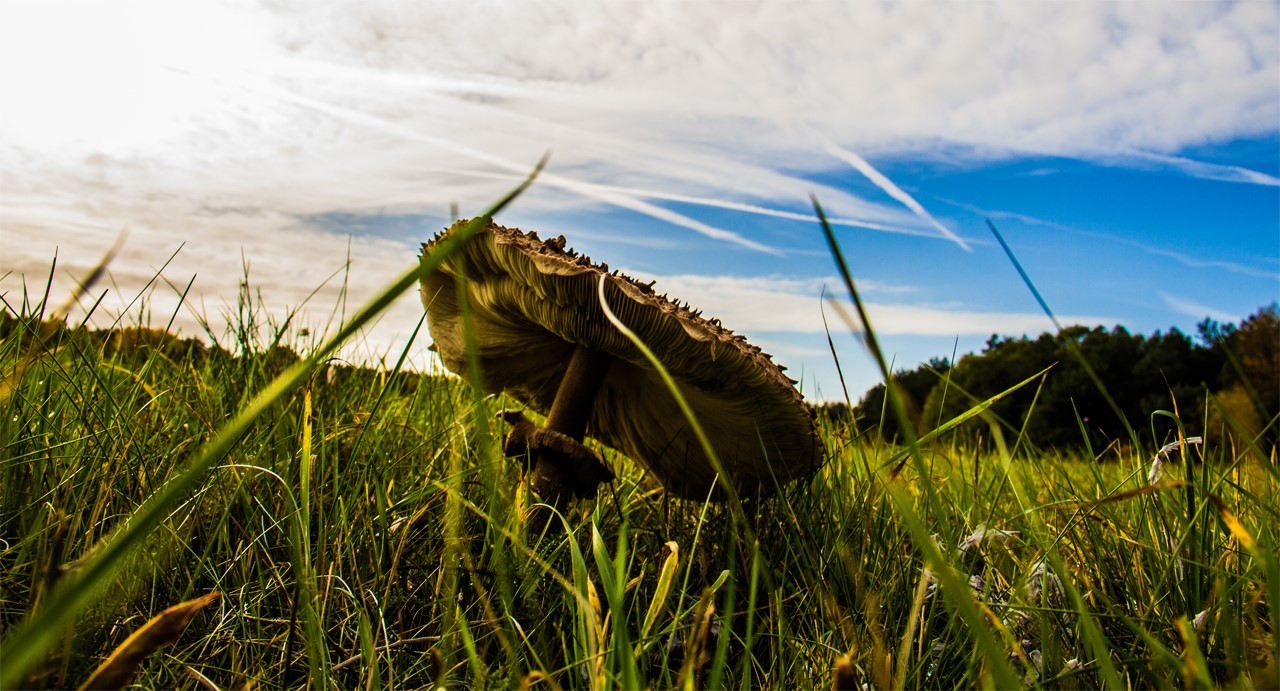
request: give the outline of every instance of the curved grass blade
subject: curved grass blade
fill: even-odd
[[[717,481],[725,493],[732,510],[733,519],[740,529],[745,529],[754,544],[755,536],[746,520],[739,496],[704,430],[668,370],[646,344],[618,318],[609,306],[605,294],[605,287],[608,274],[602,274],[598,283],[598,295],[600,304],[606,318],[630,341],[635,345],[656,370],[694,432],[704,453],[708,458],[717,474]]]
[[[982,414],[998,401],[1039,378],[1043,377],[1052,366],[1050,366],[1014,385],[1006,390],[978,403],[969,409],[926,434],[918,438],[913,445],[909,445],[892,456],[885,464],[897,467],[902,462],[911,454],[914,453],[926,443],[933,440],[973,418]]]

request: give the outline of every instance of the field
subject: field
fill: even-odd
[[[1165,453],[1159,478],[1151,479],[1157,449],[1122,446],[1097,459],[1036,448],[1012,428],[995,423],[982,448],[960,447],[942,434],[909,447],[888,446],[842,420],[820,419],[829,461],[814,478],[738,505],[670,499],[627,458],[599,448],[619,477],[594,503],[578,505],[559,526],[535,533],[521,517],[530,502],[518,461],[502,457],[496,412],[514,403],[480,395],[462,379],[405,372],[397,362],[366,370],[329,360],[333,345],[261,318],[261,305],[242,304],[241,322],[222,339],[238,354],[199,348],[137,325],[108,337],[48,327],[49,309],[36,300],[17,311],[0,346],[0,626],[4,626],[0,684],[9,687],[75,687],[150,617],[173,605],[218,592],[168,647],[146,646],[134,683],[144,688],[635,688],[1170,687],[1276,687],[1280,588],[1277,458],[1228,433],[1223,443],[1186,443]]]

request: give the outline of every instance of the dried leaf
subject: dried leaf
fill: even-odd
[[[109,656],[80,688],[82,691],[86,689],[121,689],[130,683],[142,661],[158,649],[175,641],[196,614],[219,597],[220,593],[215,591],[204,596],[170,607],[154,617],[136,631]]]

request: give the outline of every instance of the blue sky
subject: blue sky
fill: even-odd
[[[846,300],[807,198],[816,193],[831,217],[881,338],[899,366],[980,349],[991,334],[1030,335],[1052,328],[985,227],[988,217],[998,226],[1052,308],[1063,322],[1191,332],[1204,317],[1235,322],[1280,297],[1280,5],[1274,2],[1052,3],[828,3],[546,2],[542,3],[228,2],[12,2],[0,12],[0,293],[12,302],[26,284],[41,284],[56,252],[61,292],[127,228],[98,323],[121,311],[180,246],[145,302],[153,317],[195,334],[199,315],[217,320],[234,300],[244,262],[273,314],[302,306],[305,321],[323,329],[340,291],[330,276],[344,267],[350,299],[357,302],[412,262],[418,243],[447,223],[450,204],[473,214],[510,188],[547,149],[552,153],[548,172],[499,222],[566,238],[576,248],[704,309],[775,355],[815,400],[842,397],[822,326],[823,293]],[[352,360],[396,354],[422,311],[410,295],[348,352]],[[877,378],[866,352],[827,306],[850,393],[855,398]],[[431,367],[425,341],[411,350],[414,366]],[[177,293],[193,276],[197,279],[185,304]]]

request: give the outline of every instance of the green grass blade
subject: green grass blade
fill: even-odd
[[[987,672],[996,688],[1013,688],[1021,686],[1021,681],[1008,664],[1004,648],[996,639],[982,611],[965,581],[945,558],[924,522],[915,509],[913,499],[904,487],[889,479],[885,486],[898,514],[902,519],[918,549],[923,553],[925,562],[941,583],[942,591],[967,625],[979,652],[987,663]],[[930,475],[921,457],[917,440],[904,404],[894,385],[890,370],[834,233],[817,199],[813,197],[812,202],[833,256],[863,325],[867,347],[880,369],[886,388],[886,392],[910,450],[907,457],[915,460],[916,466],[922,477]],[[938,501],[931,481],[921,482],[927,505],[936,505]]]
[[[592,530],[592,551],[611,614],[611,634],[613,639],[609,655],[610,661],[617,666],[622,688],[640,688],[638,673],[630,639],[629,622],[623,589],[626,583],[625,572],[626,551],[625,524],[619,532],[617,557],[611,557],[594,521],[591,526]]]
[[[896,466],[911,454],[915,453],[926,444],[938,438],[947,432],[980,415],[1001,399],[1009,395],[1041,377],[1049,370],[1046,368],[1001,392],[981,402],[928,433],[918,438],[915,443],[907,446],[890,457],[886,465]]]
[[[598,299],[605,316],[624,336],[636,346],[657,372],[691,427],[704,453],[711,463],[717,474],[717,481],[732,509],[734,519],[740,529],[755,535],[746,521],[741,502],[730,478],[709,439],[674,379],[661,361],[643,341],[619,319],[609,306],[605,293],[605,286],[609,278],[609,274],[601,274],[598,286]]]

